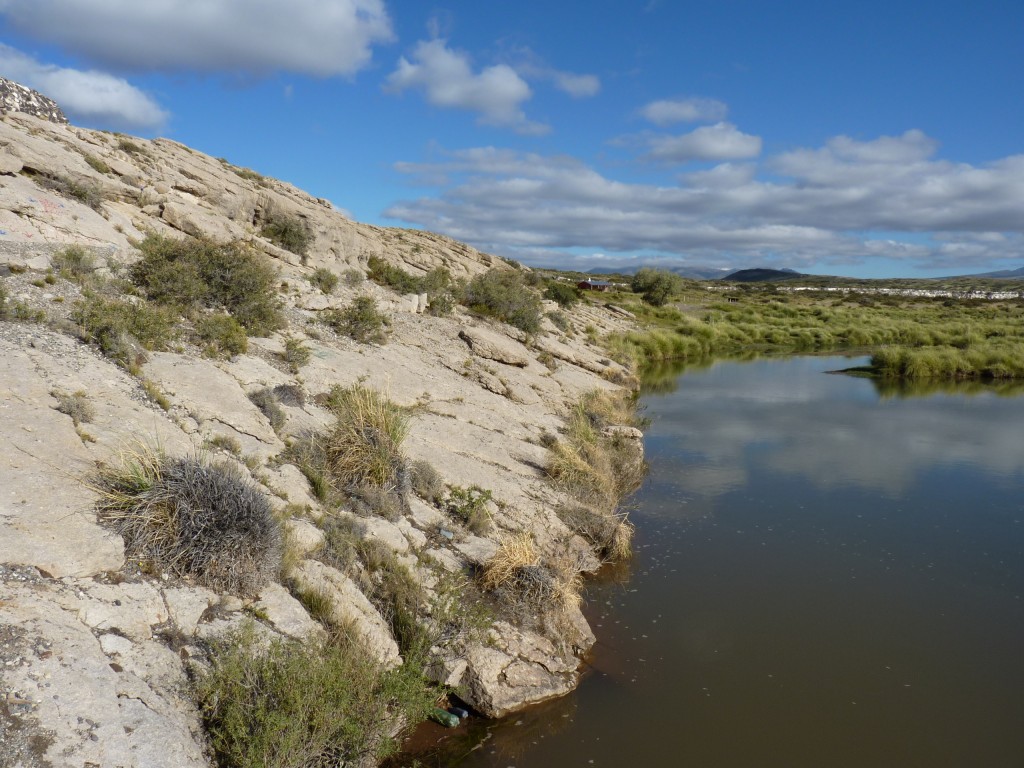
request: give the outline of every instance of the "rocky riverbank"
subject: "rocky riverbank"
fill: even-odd
[[[404,650],[380,595],[388,572],[408,574],[426,626],[445,586],[487,608],[487,623],[477,634],[433,635],[425,669],[483,715],[499,716],[574,688],[579,656],[594,638],[572,598],[558,604],[558,631],[502,601],[509,586],[482,578],[513,541],[529,541],[531,574],[566,584],[597,568],[607,551],[591,523],[608,519],[611,487],[585,502],[587,447],[572,440],[608,441],[635,464],[640,435],[603,406],[575,428],[581,405],[624,392],[630,376],[591,342],[600,334],[628,330],[630,320],[596,305],[582,304],[564,312],[548,301],[538,327],[525,331],[457,305],[433,313],[427,293],[403,293],[365,278],[382,263],[418,279],[442,269],[454,280],[521,269],[443,236],[353,223],[327,201],[166,139],[151,141],[92,131],[11,112],[0,119],[0,325],[0,677],[0,763],[14,765],[201,766],[215,759],[192,687],[208,664],[210,644],[251,623],[265,642],[291,638],[313,646],[341,626],[385,667],[401,663]],[[273,578],[242,595],[211,587],[201,577],[144,558],[97,514],[103,498],[97,472],[122,466],[141,451],[228,466],[267,499],[283,537],[283,560]],[[139,244],[195,239],[256,253],[272,265],[279,323],[260,337],[202,337],[202,319],[181,315],[165,344],[106,334],[89,325],[84,307],[130,307],[136,321],[148,311],[156,289],[138,287]],[[384,507],[347,487],[318,485],[314,462],[298,448],[337,427],[339,393],[365,390],[399,409],[408,424],[398,451],[400,480],[386,489],[398,502]],[[368,342],[344,331],[339,322],[353,306],[374,306],[387,336]],[[432,469],[430,491],[408,479],[413,467]],[[342,563],[335,537],[341,529],[356,555]],[[277,225],[298,226],[300,246]]]

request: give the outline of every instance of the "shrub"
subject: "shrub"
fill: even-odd
[[[110,299],[97,295],[91,295],[77,302],[71,314],[71,319],[81,327],[84,337],[98,345],[105,355],[117,360],[127,367],[139,364],[145,360],[145,349],[158,350],[166,348],[177,336],[178,316],[172,311],[163,307],[156,307],[145,304],[133,304],[117,299]]]
[[[301,339],[290,336],[284,338],[284,349],[281,355],[282,360],[287,364],[291,373],[298,374],[300,367],[306,364],[310,361],[312,354],[310,348],[305,345]]]
[[[682,280],[679,276],[667,271],[648,268],[641,268],[633,277],[631,281],[631,289],[636,293],[640,293],[645,302],[654,306],[662,306],[666,303],[673,293],[677,292],[682,287]]]
[[[59,390],[55,390],[50,393],[58,402],[57,410],[71,417],[76,428],[80,423],[88,423],[92,421],[95,415],[95,411],[88,399],[87,393],[81,390],[74,393],[69,393]]]
[[[62,277],[79,282],[88,276],[96,269],[95,260],[90,252],[78,245],[70,245],[54,254],[51,260],[52,266]]]
[[[564,308],[569,308],[578,302],[580,298],[579,291],[576,287],[568,284],[557,281],[549,281],[544,292],[544,298],[554,301]]]
[[[201,316],[196,323],[196,331],[199,338],[207,343],[207,353],[213,357],[224,356],[229,357],[246,352],[248,347],[247,336],[244,327],[233,317],[226,314],[217,313]]]
[[[146,237],[139,247],[144,256],[129,269],[129,279],[142,290],[148,299],[187,313],[201,306],[226,310],[244,327],[249,335],[259,336],[266,335],[283,326],[284,320],[276,293],[277,273],[265,257],[240,243],[222,245],[206,238],[183,240],[152,234]]]
[[[9,309],[7,305],[7,291],[3,280],[0,280],[0,321],[8,318]]]
[[[381,258],[372,255],[368,260],[368,275],[370,279],[377,283],[391,288],[402,294],[417,293],[424,292],[423,279],[391,265]]]
[[[244,595],[254,595],[279,572],[283,539],[267,498],[232,465],[208,464],[195,457],[172,458],[148,449],[141,449],[125,455],[119,467],[103,469],[97,479],[99,519],[124,537],[127,556],[178,576],[189,577],[212,589]]]
[[[483,536],[491,529],[491,516],[487,506],[492,497],[491,491],[482,489],[475,485],[468,488],[452,486],[445,504],[446,511],[461,522],[469,530],[475,535]]]
[[[313,240],[313,234],[307,222],[298,215],[292,215],[271,209],[267,214],[267,219],[261,226],[260,234],[275,244],[297,255],[305,257]]]
[[[346,285],[347,286],[352,288],[357,287],[365,281],[365,275],[360,269],[351,268],[344,271],[342,275]]]
[[[319,267],[309,277],[309,281],[318,288],[325,294],[331,294],[337,286],[339,282],[339,277],[330,270],[324,267]]]
[[[90,154],[86,154],[84,157],[85,162],[96,171],[102,174],[109,174],[111,171],[110,167],[102,159]]]
[[[248,395],[250,400],[268,419],[272,428],[277,432],[285,425],[287,417],[285,413],[280,406],[274,391],[268,388],[264,388],[253,392]]]
[[[118,139],[117,145],[120,150],[124,151],[130,155],[146,155],[147,153],[143,147],[131,140],[123,137]]]
[[[68,177],[57,175],[39,175],[36,179],[41,186],[69,198],[75,199],[93,209],[98,211],[102,208],[103,197],[99,186],[89,181],[77,181]]]
[[[280,404],[300,407],[304,406],[306,402],[306,396],[301,386],[290,384],[281,384],[274,387],[272,391]]]
[[[252,624],[212,643],[209,671],[198,680],[197,694],[210,742],[219,765],[271,768],[328,768],[334,766],[376,764],[397,749],[398,723],[418,723],[430,712],[436,693],[426,685],[418,666],[408,663],[394,670],[384,670],[359,645],[358,641],[338,632],[325,646],[274,639],[268,646],[258,640]]]
[[[357,296],[349,306],[342,310],[328,310],[322,314],[323,321],[337,333],[351,338],[359,343],[385,344],[390,332],[390,319],[378,309],[376,301],[371,296]]]
[[[492,269],[473,278],[466,287],[462,301],[469,308],[481,314],[495,317],[529,334],[537,333],[540,329],[541,311],[541,300],[537,293],[526,286],[521,272],[501,269]]]
[[[548,318],[556,328],[564,333],[569,331],[572,327],[569,317],[565,312],[559,310],[547,313]]]

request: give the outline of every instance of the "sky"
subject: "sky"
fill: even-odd
[[[863,0],[859,2],[612,0],[456,0],[442,4],[405,0],[0,0],[0,74],[54,98],[74,124],[152,138],[160,135],[294,184],[366,223],[434,230],[528,265],[606,271],[648,266],[772,267],[857,277],[925,277],[1024,267],[1024,6],[1020,0]]]

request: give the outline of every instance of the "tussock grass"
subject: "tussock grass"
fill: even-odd
[[[605,560],[618,561],[629,559],[632,555],[632,540],[635,528],[625,515],[611,514],[581,505],[562,505],[556,511],[560,519],[572,530],[588,541]]]
[[[263,388],[247,394],[249,399],[267,418],[272,428],[275,432],[279,432],[285,424],[287,419],[286,414],[280,406],[275,391],[269,388]]]
[[[324,449],[328,471],[344,487],[366,484],[389,490],[401,489],[408,481],[401,446],[409,429],[409,415],[383,395],[360,384],[348,387],[335,386],[327,396],[327,406],[337,417],[336,425],[324,437]]]
[[[82,390],[72,393],[68,393],[61,390],[53,390],[51,394],[58,402],[57,410],[71,417],[76,428],[81,423],[90,423],[95,416],[95,409],[89,401],[87,393]]]
[[[570,567],[565,562],[551,563],[543,562],[530,535],[525,533],[505,537],[494,555],[483,568],[480,579],[483,589],[498,594],[514,606],[542,612],[546,610],[561,613],[578,607],[582,600],[581,591],[583,582],[578,570]]]
[[[151,564],[154,568],[187,578],[216,590],[251,596],[277,575],[281,562],[282,536],[267,498],[231,464],[210,464],[196,457],[172,458],[148,447],[125,451],[118,466],[102,468],[93,485],[99,496],[98,519],[124,537],[127,557]]]

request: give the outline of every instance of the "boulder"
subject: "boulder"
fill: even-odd
[[[498,334],[481,328],[464,328],[459,333],[459,337],[468,344],[474,354],[480,357],[515,367],[525,367],[530,363],[530,358],[525,348],[520,343]]]

